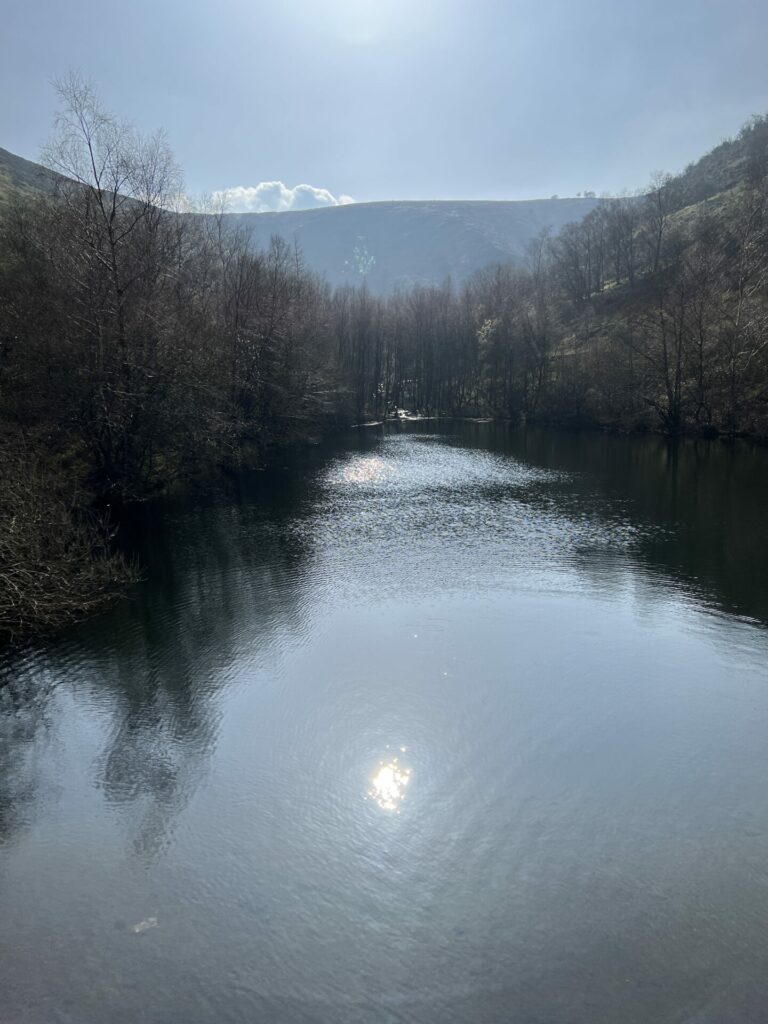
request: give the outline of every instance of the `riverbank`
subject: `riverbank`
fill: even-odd
[[[435,421],[440,422],[457,421],[483,424],[488,423],[504,424],[514,427],[544,429],[573,433],[578,432],[608,433],[629,438],[651,436],[662,437],[671,441],[687,439],[725,442],[746,441],[761,445],[768,445],[768,432],[743,430],[725,431],[711,425],[682,424],[677,430],[664,429],[660,424],[647,423],[606,421],[583,418],[534,417],[530,419],[488,415],[427,414],[409,413],[405,415],[390,415],[382,419],[356,423],[354,427],[365,428],[407,423]]]
[[[29,445],[5,443],[0,449],[0,642],[14,642],[50,631],[101,610],[138,578],[138,569],[113,549],[114,528],[106,512],[95,511],[90,495],[41,451]]]
[[[121,553],[116,545],[122,516],[129,507],[178,493],[191,495],[215,488],[217,480],[271,465],[288,448],[316,444],[322,433],[318,424],[305,431],[289,430],[232,453],[229,461],[211,460],[191,466],[166,467],[166,475],[155,477],[145,491],[128,497],[95,489],[89,481],[90,467],[85,459],[63,455],[60,444],[53,450],[19,436],[0,445],[0,647],[40,637],[104,611],[110,604],[125,597],[143,574],[143,567]]]

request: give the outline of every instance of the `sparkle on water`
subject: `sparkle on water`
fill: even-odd
[[[356,458],[345,466],[342,473],[345,482],[356,484],[382,483],[393,473],[393,466],[388,461],[376,456]]]
[[[401,766],[397,757],[387,762],[380,762],[378,769],[372,778],[369,795],[383,810],[397,811],[405,796],[405,790],[410,780],[411,774],[410,769]]]

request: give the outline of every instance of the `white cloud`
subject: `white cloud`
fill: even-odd
[[[278,212],[294,210],[304,210],[330,206],[346,205],[354,202],[351,196],[345,195],[335,196],[326,189],[303,184],[290,188],[279,181],[262,182],[255,186],[239,186],[213,193],[212,199],[215,206],[223,204],[227,212],[241,213],[250,212]]]

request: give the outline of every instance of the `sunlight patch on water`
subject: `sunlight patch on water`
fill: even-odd
[[[373,484],[382,483],[394,473],[394,467],[392,463],[376,456],[355,458],[344,467],[342,473],[344,482],[352,484]]]
[[[436,598],[454,592],[525,585],[581,589],[586,581],[605,591],[606,578],[621,579],[626,573],[626,564],[648,529],[632,520],[632,508],[623,501],[609,501],[568,472],[533,466],[507,453],[468,449],[430,435],[384,437],[373,452],[353,452],[336,459],[320,476],[322,492],[313,517],[295,520],[290,526],[292,542],[313,552],[312,580],[326,589],[327,596],[313,594],[313,607],[326,607],[329,601],[359,603],[371,598],[390,599],[429,592]]]
[[[405,798],[405,791],[409,783],[411,775],[410,769],[401,766],[397,757],[387,762],[381,761],[377,770],[371,779],[371,783],[368,793],[368,797],[376,802],[382,810],[399,812],[399,806]]]

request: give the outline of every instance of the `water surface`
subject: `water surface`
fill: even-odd
[[[284,458],[269,472],[246,475],[215,496],[142,507],[123,533],[149,571],[130,599],[98,619],[0,661],[12,688],[0,708],[0,1022],[11,1024],[222,1024],[226,1022],[565,1022],[569,1024],[764,1021],[768,1002],[768,453],[747,446],[515,431],[502,425],[425,423],[354,432]]]

